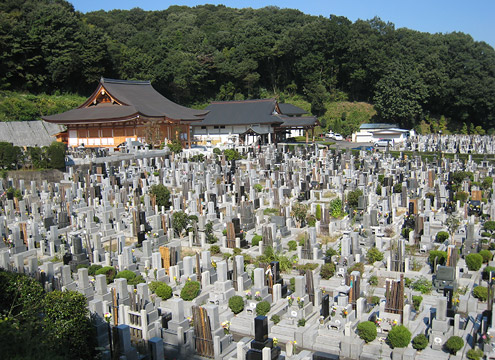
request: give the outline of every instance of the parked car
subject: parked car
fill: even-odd
[[[334,133],[334,139],[338,141],[343,141],[343,136],[340,134],[336,133],[335,135]]]
[[[335,135],[333,132],[327,132],[325,136],[330,139],[334,139]]]
[[[389,139],[378,139],[374,144],[375,147],[386,147],[390,145],[391,147],[393,144],[393,140]]]

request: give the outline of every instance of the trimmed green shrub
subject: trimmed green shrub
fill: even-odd
[[[270,310],[271,306],[269,302],[265,301],[260,301],[256,306],[256,314],[259,316],[263,316],[267,314]]]
[[[413,348],[417,350],[421,350],[425,349],[428,345],[428,338],[423,334],[419,334],[413,338],[412,343]]]
[[[294,240],[290,240],[288,243],[288,247],[289,251],[293,251],[297,250],[297,242]]]
[[[235,295],[230,298],[228,303],[230,308],[234,314],[237,314],[243,311],[244,307],[244,301],[242,297],[237,295]]]
[[[479,255],[481,255],[483,259],[483,263],[487,263],[492,260],[493,256],[491,252],[488,250],[484,249],[479,252]]]
[[[445,251],[431,250],[429,253],[429,262],[432,266],[434,263],[435,257],[438,257],[437,261],[437,265],[444,265],[446,261],[447,257],[447,252]]]
[[[467,358],[471,360],[481,360],[484,354],[484,352],[480,349],[471,349],[467,351]]]
[[[102,268],[102,266],[98,264],[93,264],[88,267],[88,275],[93,276],[95,276],[97,271]]]
[[[167,284],[162,282],[156,281],[152,281],[149,286],[150,290],[151,291],[164,300],[166,300],[172,297],[172,288]]]
[[[433,287],[431,281],[422,276],[415,281],[411,284],[411,288],[416,291],[420,291],[423,294],[427,294],[431,292]]]
[[[260,241],[262,241],[262,236],[260,235],[254,235],[251,242],[252,246],[258,246]]]
[[[326,256],[331,257],[335,255],[338,255],[338,253],[335,249],[331,248],[330,248],[326,250],[325,254]]]
[[[444,241],[449,239],[449,233],[445,231],[439,231],[436,235],[436,241],[439,242],[443,243]]]
[[[487,277],[490,272],[495,272],[495,267],[491,266],[486,266],[483,271],[484,275],[485,273]]]
[[[375,275],[374,275],[370,277],[368,281],[368,284],[372,286],[377,286],[378,284],[378,277]]]
[[[469,270],[474,271],[478,271],[481,267],[483,262],[483,258],[482,255],[478,254],[470,254],[465,257],[466,264]]]
[[[369,264],[373,264],[377,261],[382,261],[384,257],[383,253],[379,251],[376,247],[373,247],[369,249],[366,256],[367,259]]]
[[[302,318],[303,319],[299,319],[298,322],[297,326],[300,327],[304,327],[306,323],[306,319]]]
[[[321,220],[322,211],[321,206],[322,205],[318,204],[316,205],[315,216],[318,221]]]
[[[398,325],[391,328],[387,337],[387,341],[392,348],[404,348],[408,346],[411,340],[411,332],[404,325]]]
[[[114,267],[110,266],[106,266],[96,271],[95,275],[104,275],[106,276],[107,284],[111,283],[114,279],[116,274],[116,271]]]
[[[476,286],[473,290],[473,296],[477,298],[481,301],[486,301],[488,298],[488,288],[481,286]]]
[[[83,268],[89,268],[89,265],[87,264],[78,264],[76,268],[77,270]],[[88,273],[89,275],[89,270]]]
[[[280,320],[280,316],[275,314],[274,316],[273,314],[270,320],[273,321],[273,322],[275,325],[279,323],[281,319]]]
[[[192,300],[198,296],[200,291],[200,283],[196,281],[187,281],[181,291],[180,297],[184,300],[188,301]]]
[[[124,278],[128,280],[128,281],[136,277],[136,274],[133,272],[129,270],[124,270],[119,272],[118,272],[115,277],[116,278]]]
[[[370,321],[363,321],[365,322],[360,322],[357,327],[357,332],[360,338],[364,340],[367,344],[375,339],[377,335],[377,331],[375,323],[374,323]]]
[[[378,296],[372,296],[370,302],[373,305],[378,305],[380,302],[380,297]]]
[[[464,347],[464,341],[461,337],[457,336],[451,336],[447,341],[445,344],[446,349],[452,354],[455,355],[458,351]]]

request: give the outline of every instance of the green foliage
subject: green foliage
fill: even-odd
[[[403,228],[401,232],[401,234],[405,239],[409,239],[409,235],[412,230],[413,229],[407,228]]]
[[[289,281],[289,285],[288,287],[291,292],[295,292],[295,279],[293,276],[292,279],[291,277]]]
[[[187,281],[181,291],[180,296],[183,300],[188,301],[192,300],[198,296],[200,291],[200,283],[197,281]]]
[[[483,226],[484,230],[490,232],[494,232],[495,230],[495,221],[491,220],[490,221],[486,221]]]
[[[210,220],[205,226],[205,233],[207,242],[210,244],[216,243],[218,240],[218,239],[215,235],[214,237],[213,228],[213,224]]]
[[[374,323],[370,321],[363,321],[365,322],[360,322],[357,327],[357,332],[360,338],[366,342],[367,344],[375,339],[377,335],[377,331],[375,323]]]
[[[359,271],[361,274],[361,276],[364,272],[364,263],[360,262],[359,262],[357,263],[356,263],[352,266],[347,269],[349,270],[347,270],[349,274],[353,272],[354,271]]]
[[[433,265],[436,257],[437,259],[436,265],[443,265],[446,263],[447,257],[447,252],[444,251],[432,250],[429,253],[429,257],[428,259],[430,264]]]
[[[308,271],[313,271],[317,269],[319,265],[316,263],[308,263],[304,264],[298,264],[296,267],[300,272],[305,274]]]
[[[299,202],[296,202],[292,207],[291,216],[293,216],[296,221],[299,225],[303,223],[302,222],[306,220],[308,210],[308,206],[303,204]]]
[[[383,253],[379,251],[376,247],[373,247],[369,249],[366,255],[367,261],[368,259],[369,264],[373,264],[377,261],[382,261],[384,257]]]
[[[104,275],[106,276],[107,284],[111,283],[114,279],[116,274],[116,271],[114,267],[110,266],[106,266],[96,271],[95,275]]]
[[[369,278],[368,283],[369,285],[373,286],[377,286],[378,284],[378,277],[375,275],[373,275]]]
[[[487,263],[492,260],[493,256],[493,254],[488,250],[484,249],[479,252],[479,255],[481,255],[483,259],[483,263]]]
[[[425,278],[426,277],[421,276],[415,281],[410,285],[413,290],[421,292],[423,294],[428,294],[432,291],[433,285],[432,287],[432,282]]]
[[[217,155],[221,155],[222,153],[220,149],[218,148],[214,148],[213,151],[213,153]]]
[[[10,143],[4,142],[0,142],[0,168],[9,170],[16,169],[20,163],[22,151],[20,147],[14,146]]]
[[[269,302],[265,301],[260,301],[256,306],[256,314],[259,316],[263,316],[267,314],[270,310],[271,306]]]
[[[254,235],[251,241],[252,246],[258,246],[260,241],[262,241],[262,236],[260,235]]]
[[[456,355],[455,354],[464,347],[464,341],[461,337],[457,336],[451,336],[447,341],[445,344],[446,349],[452,354]]]
[[[320,275],[322,278],[323,279],[328,279],[332,277],[335,273],[336,269],[335,264],[331,263],[326,263],[321,266]]]
[[[363,195],[362,190],[358,189],[355,190],[351,191],[350,191],[347,196],[347,200],[349,207],[354,208],[356,208],[358,205],[358,201],[359,197]]]
[[[306,319],[302,318],[303,319],[299,319],[297,325],[299,327],[304,327],[306,323]]]
[[[483,262],[483,258],[482,255],[473,253],[472,254],[468,254],[465,258],[466,264],[469,270],[474,271],[478,271],[481,267]]]
[[[470,360],[480,360],[483,358],[484,354],[484,352],[480,349],[469,349],[466,354],[467,358]]]
[[[488,190],[492,188],[493,181],[493,177],[485,177],[482,182],[481,187],[484,190]]]
[[[237,150],[233,149],[227,149],[223,151],[226,158],[226,160],[230,161],[235,160],[239,160],[241,159],[241,155],[240,154]]]
[[[46,155],[49,168],[56,169],[65,169],[65,164],[66,146],[64,143],[58,142],[54,142],[46,148]]]
[[[392,348],[404,348],[408,346],[411,340],[411,332],[405,326],[401,325],[396,325],[390,330],[387,337],[387,341]]]
[[[418,334],[413,338],[412,343],[413,348],[417,350],[421,350],[425,349],[428,345],[428,338],[423,334]]]
[[[335,249],[331,248],[330,248],[326,250],[325,254],[326,256],[331,257],[335,255],[338,255],[338,253]]]
[[[449,233],[444,231],[439,231],[436,235],[436,241],[442,243],[446,240],[450,239],[449,238]]]
[[[175,154],[179,154],[183,149],[181,141],[177,139],[175,139],[172,141],[167,145],[170,151]]]
[[[258,192],[262,192],[263,190],[263,186],[260,184],[256,184],[252,187]]]
[[[495,272],[495,267],[491,266],[486,266],[483,271],[483,273],[488,274],[491,272]]]
[[[400,183],[398,183],[394,185],[393,188],[393,193],[401,193],[402,191],[402,184]]]
[[[168,208],[170,205],[170,192],[167,187],[166,187],[162,184],[155,184],[150,187],[150,193],[156,196],[156,204],[160,207],[165,206],[163,207]]]
[[[370,300],[370,304],[374,305],[378,305],[380,302],[380,297],[378,296],[372,296]]]
[[[297,242],[295,240],[292,240],[288,241],[288,249],[289,251],[293,251],[297,250]]]
[[[413,294],[412,299],[414,310],[419,311],[421,303],[423,299],[423,297],[419,295],[414,295]]]
[[[465,202],[466,202],[469,196],[469,194],[467,192],[459,191],[455,193],[454,201],[455,200],[459,200],[462,206]]]
[[[237,314],[243,311],[244,307],[244,301],[242,297],[237,295],[235,295],[230,298],[228,303],[230,308],[234,314]]]
[[[279,315],[275,314],[271,316],[270,320],[273,321],[273,322],[275,325],[279,323],[280,321],[281,320]]]
[[[263,214],[266,215],[278,214],[279,212],[280,211],[274,208],[267,208],[263,210]]]
[[[322,220],[321,219],[321,214],[322,216],[321,211],[322,211],[321,206],[322,205],[318,204],[316,205],[315,216],[318,221]]]
[[[136,285],[140,283],[144,283],[146,282],[142,276],[128,270],[125,270],[118,272],[115,277],[116,278],[123,278],[127,279],[128,286],[129,285]]]
[[[216,255],[220,253],[220,247],[217,245],[211,245],[209,249],[209,250],[212,255]]]
[[[177,211],[173,213],[172,218],[172,228],[174,229],[174,233],[182,238],[184,232],[187,228],[189,224],[190,220],[188,216],[185,212],[181,211]]]
[[[375,191],[376,195],[381,196],[382,194],[382,186],[379,184],[378,184]]]
[[[149,289],[159,297],[164,300],[166,300],[172,297],[172,289],[168,284],[158,281],[154,281],[150,283],[149,288]]]
[[[339,218],[343,216],[342,202],[341,199],[337,198],[330,201],[330,215],[335,218]]]
[[[486,287],[480,286],[476,286],[473,290],[473,296],[477,298],[481,301],[486,301],[488,298],[488,288]]]

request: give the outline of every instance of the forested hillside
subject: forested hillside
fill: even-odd
[[[120,10],[82,14],[74,11],[71,4],[62,0],[3,0],[0,4],[0,87],[5,90],[39,93],[67,92],[88,95],[95,87],[101,76],[126,79],[150,79],[157,90],[173,100],[185,105],[202,104],[212,100],[254,98],[277,95],[284,99],[299,96],[310,102],[312,114],[323,115],[335,101],[372,102],[376,111],[375,120],[396,122],[405,127],[416,127],[442,119],[461,128],[463,122],[489,130],[495,126],[495,50],[484,42],[475,42],[471,36],[462,33],[432,34],[405,29],[395,29],[394,25],[377,19],[353,22],[338,16],[320,17],[306,15],[296,10],[269,7],[257,10],[208,5],[195,7],[173,6],[164,11]]]

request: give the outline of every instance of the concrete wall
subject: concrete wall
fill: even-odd
[[[59,182],[65,178],[62,171],[54,169],[49,170],[26,170],[8,171],[8,178],[13,178],[15,187],[18,187],[19,179],[23,179],[25,184],[26,188],[30,187],[30,182],[35,180],[40,187],[43,180],[47,180],[49,182]]]

